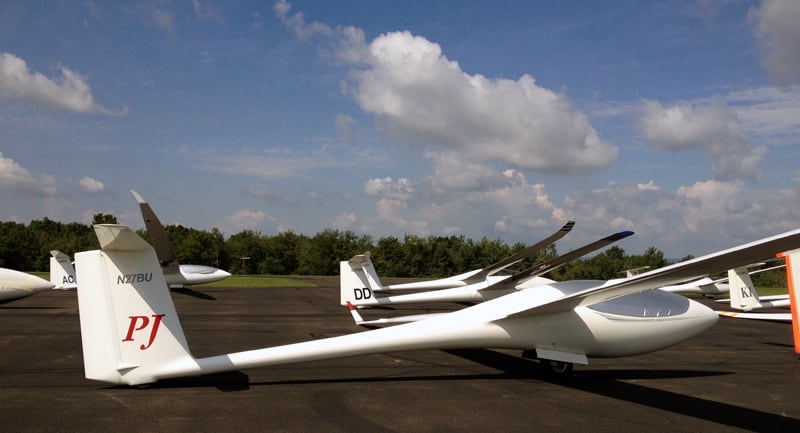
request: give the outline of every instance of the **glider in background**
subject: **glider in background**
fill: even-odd
[[[729,278],[727,277],[713,280],[707,277],[681,284],[662,287],[661,290],[677,293],[686,294],[700,294],[706,297],[715,297],[721,295],[727,295],[730,291]],[[748,275],[754,275],[784,267],[786,265],[781,265],[752,271]],[[756,266],[763,265],[763,262],[746,266],[741,269],[745,270]]]
[[[27,273],[5,268],[0,268],[0,303],[6,302],[33,295],[40,292],[52,289],[55,286],[48,281],[33,275]]]
[[[718,311],[719,315],[728,317],[761,320],[777,321],[784,322],[792,322],[792,313],[752,313],[749,311],[767,308],[786,308],[791,307],[791,294],[760,297],[750,277],[745,268],[737,268],[728,270],[728,277],[730,288],[730,300],[719,300],[716,302],[722,302],[729,301],[732,309],[744,311],[744,313],[735,311]],[[780,266],[772,268],[779,268]]]
[[[472,270],[465,273],[445,278],[418,282],[389,285],[382,285],[372,264],[369,253],[354,256],[348,261],[340,261],[340,269],[344,275],[341,279],[342,292],[340,301],[342,305],[347,305],[348,301],[354,302],[364,298],[368,299],[377,293],[394,294],[401,291],[446,289],[484,283],[488,281],[496,281],[507,276],[495,276],[499,273],[510,266],[530,257],[563,237],[570,232],[575,225],[575,221],[569,221],[556,232],[545,239],[485,268]],[[368,277],[372,279],[371,285],[368,281]],[[343,292],[347,286],[348,293]]]
[[[139,205],[147,233],[155,250],[165,278],[169,288],[180,288],[186,285],[194,285],[210,283],[228,278],[231,274],[223,270],[209,266],[180,264],[174,249],[167,236],[165,229],[148,203],[135,190],[131,192]]]
[[[383,306],[399,304],[439,302],[481,302],[503,296],[518,290],[554,283],[554,281],[541,276],[571,261],[632,235],[630,230],[614,234],[512,275],[491,275],[474,283],[458,287],[398,295],[385,292],[367,255],[356,256],[349,261],[340,261],[340,301],[342,305],[354,306]],[[535,245],[541,249],[552,243],[552,237]]]

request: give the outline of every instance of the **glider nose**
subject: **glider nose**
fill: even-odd
[[[715,324],[719,319],[719,315],[712,309],[696,301],[691,301],[688,313],[689,317],[693,319],[697,326],[697,333],[701,332]]]
[[[33,275],[28,275],[28,277],[23,280],[23,288],[32,292],[38,292],[52,289],[55,286],[50,282],[48,281]]]
[[[39,277],[19,271],[3,269],[0,275],[0,286],[11,287],[31,294],[51,289],[55,286],[52,283]]]

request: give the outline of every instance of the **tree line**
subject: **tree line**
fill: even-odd
[[[181,263],[210,265],[237,274],[305,275],[331,276],[339,274],[339,261],[370,251],[377,273],[382,276],[421,278],[441,278],[484,267],[526,248],[524,243],[508,244],[497,239],[482,238],[477,241],[461,236],[422,236],[407,234],[402,238],[391,236],[375,240],[369,235],[361,235],[349,230],[326,229],[312,236],[286,231],[271,236],[252,230],[244,230],[226,239],[220,229],[199,230],[179,225],[167,225],[165,229]],[[92,226],[79,223],[63,223],[45,218],[25,224],[14,222],[0,222],[0,267],[29,271],[49,271],[49,250],[59,250],[71,255],[77,252],[99,248]],[[550,273],[548,277],[558,280],[581,279],[607,279],[623,277],[626,269],[646,267],[653,269],[670,264],[661,251],[652,246],[640,255],[627,254],[620,246],[612,246],[599,254],[570,263]],[[767,272],[753,277],[758,286],[785,287],[785,272]],[[552,245],[513,267],[520,270],[558,255],[556,245]],[[112,214],[94,214],[93,224],[118,222]],[[149,239],[145,231],[138,231],[144,239]]]

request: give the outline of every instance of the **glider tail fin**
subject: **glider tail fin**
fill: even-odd
[[[78,296],[85,374],[87,378],[114,383],[135,385],[190,372],[198,368],[192,358],[154,250],[150,245],[127,227],[118,225],[95,225],[95,230],[102,249],[75,254],[77,275],[82,282]]]
[[[340,261],[340,303],[344,306],[351,302],[354,305],[362,305],[375,303],[374,292],[379,291],[383,289],[374,267],[371,262],[369,253],[364,253],[366,254],[353,256],[349,261]]]
[[[54,285],[56,289],[61,289],[65,290],[70,289],[76,289],[77,287],[74,268],[69,256],[61,251],[53,250],[51,252],[50,265],[50,282]]]
[[[778,254],[778,257],[784,257],[786,262],[787,285],[790,299],[790,303],[795,352],[800,354],[800,249],[793,250]]]
[[[748,311],[755,309],[760,308],[762,305],[751,278],[745,267],[728,270],[728,275],[730,295],[730,306],[735,309]]]

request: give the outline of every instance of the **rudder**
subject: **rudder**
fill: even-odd
[[[751,278],[746,268],[729,269],[728,274],[730,297],[730,304],[731,308],[747,311],[754,309],[760,308],[762,305]]]
[[[382,287],[373,267],[371,262],[369,253],[364,253],[366,254],[353,256],[349,261],[340,261],[340,305],[345,306],[349,303],[356,305],[362,305],[375,303],[374,293],[376,290],[380,291]]]
[[[102,249],[79,253],[75,255],[77,275],[82,283],[78,295],[85,373],[87,378],[109,382],[133,385],[150,382],[169,375],[163,374],[168,365],[193,360],[154,250],[149,244],[128,228],[120,225],[96,225],[95,230]]]
[[[56,289],[60,289],[64,290],[77,288],[74,267],[68,255],[58,250],[51,250],[50,267],[50,282],[54,285]]]

